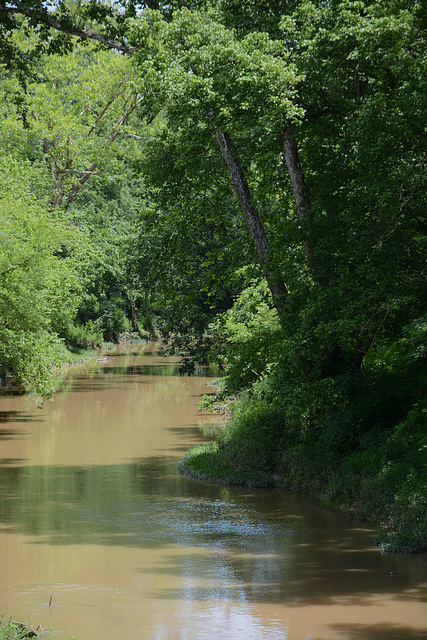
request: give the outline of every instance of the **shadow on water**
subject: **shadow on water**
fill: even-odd
[[[97,364],[92,368],[86,370],[84,374],[74,375],[70,378],[64,380],[57,392],[78,392],[110,391],[124,384],[134,383],[136,381],[140,384],[151,384],[146,378],[159,377],[182,377],[179,364],[167,362],[161,363],[157,362],[153,364],[136,364],[134,363],[114,366],[106,364],[102,366]],[[205,366],[197,366],[192,377],[205,377],[208,373],[209,369]],[[110,360],[114,356],[108,356]],[[105,383],[108,379],[108,385]]]
[[[214,437],[220,427],[220,423],[207,423],[204,427],[197,424],[190,424],[184,427],[178,427],[168,428],[167,431],[179,437],[179,440],[182,441],[182,444],[169,447],[169,450],[182,453],[183,458],[188,451],[190,446],[192,446],[200,437],[201,431],[205,437],[210,438]]]
[[[12,410],[8,411],[0,411],[0,424],[11,423],[26,423],[31,424],[44,421],[43,417],[39,414],[30,413],[23,411],[17,411]],[[26,432],[20,429],[8,428],[0,427],[0,441],[12,440],[13,439],[25,437]]]
[[[25,435],[25,433],[21,431],[12,429],[0,429],[0,440],[8,440]]]
[[[160,562],[154,566],[136,569],[141,574],[148,573],[175,577],[190,576],[199,582],[186,587],[185,597],[195,601],[214,598],[233,600],[243,598],[250,602],[282,602],[300,604],[354,604],[369,605],[373,594],[391,595],[395,598],[427,602],[427,558],[426,554],[407,558],[382,555],[369,544],[372,533],[308,500],[283,492],[209,486],[177,476],[175,457],[160,456],[139,459],[126,464],[79,467],[0,467],[0,524],[3,530],[32,536],[31,544],[123,546],[156,550],[163,549]],[[176,586],[153,592],[152,597],[168,600],[182,599],[184,593],[177,579]],[[359,628],[354,628],[354,634],[342,637],[359,639]]]
[[[330,629],[340,634],[341,640],[365,640],[369,637],[369,640],[426,640],[427,636],[427,632],[423,630],[416,630],[407,626],[394,624],[383,623],[372,626],[361,624],[351,624],[341,625],[333,624],[329,625]]]
[[[166,363],[146,364],[137,364],[125,366],[104,366],[98,371],[106,375],[140,376],[177,376],[181,375],[181,370],[179,364],[164,362]],[[197,366],[191,377],[201,377],[206,376],[208,368],[201,366]]]
[[[0,411],[0,423],[14,422],[23,423],[28,423],[41,422],[42,420],[40,414],[31,413],[24,411],[6,410],[8,411]],[[0,433],[5,431],[6,430],[1,430]]]

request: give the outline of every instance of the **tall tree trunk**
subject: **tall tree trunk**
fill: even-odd
[[[137,333],[136,317],[135,308],[135,299],[133,295],[129,293],[129,298],[131,310],[131,316],[132,326],[133,332]]]
[[[286,287],[281,278],[276,276],[271,269],[271,258],[269,250],[269,244],[264,227],[253,199],[246,178],[240,165],[238,157],[231,138],[229,134],[221,132],[217,134],[217,139],[232,182],[233,187],[238,199],[253,241],[276,308],[280,317],[284,309],[285,298],[288,293]]]
[[[284,131],[284,155],[298,212],[298,216],[306,226],[308,222],[308,214],[310,203],[305,184],[303,170],[299,158],[297,144],[292,132],[289,128]],[[312,248],[310,240],[307,237],[304,241],[307,259],[312,271],[312,276],[314,279],[314,268],[312,260]]]

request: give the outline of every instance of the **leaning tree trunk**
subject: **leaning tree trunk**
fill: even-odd
[[[304,174],[299,158],[298,149],[292,130],[289,128],[284,131],[284,155],[296,204],[299,217],[305,227],[307,235],[309,234],[309,222],[308,218],[310,203],[305,185]],[[331,345],[325,344],[326,350],[326,371],[328,375],[334,375],[341,370],[346,363],[342,348],[336,345]],[[361,367],[364,358],[372,343],[366,346],[361,340],[356,346],[350,364],[347,360],[347,365],[352,369],[357,369]],[[317,270],[313,258],[312,250],[313,244],[307,236],[305,242],[305,247],[307,259],[311,272],[311,276],[313,280],[324,280]]]
[[[305,185],[303,170],[299,158],[298,149],[297,144],[291,130],[287,129],[284,134],[284,154],[297,209],[300,220],[307,226],[308,222],[308,212],[310,205],[309,199]],[[307,237],[304,241],[307,259],[312,271],[312,276],[314,280],[314,268],[312,260],[312,249],[310,241]]]
[[[280,317],[283,311],[285,299],[287,294],[287,289],[281,278],[276,276],[271,269],[271,259],[268,239],[256,206],[253,201],[251,193],[246,178],[240,165],[238,157],[231,138],[228,133],[217,133],[217,139],[232,182],[233,187],[238,199],[253,241],[276,308]]]

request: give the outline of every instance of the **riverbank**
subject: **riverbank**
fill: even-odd
[[[18,384],[13,378],[9,380],[7,371],[2,371],[0,377],[0,395],[8,395],[13,394],[22,395],[28,393],[41,396],[42,400],[50,398],[61,382],[62,378],[69,371],[71,367],[76,366],[88,360],[92,360],[97,358],[99,354],[99,349],[77,349],[72,351],[64,347],[59,351],[56,363],[47,368],[45,374],[47,383],[45,388],[34,388],[29,384],[27,389],[24,384]]]
[[[94,360],[105,357],[112,352],[117,353],[125,353],[132,348],[138,350],[147,344],[148,340],[142,339],[140,340],[122,340],[118,343],[105,343],[96,348],[84,348],[74,349],[64,348],[61,352],[59,357],[57,363],[49,368],[49,386],[44,394],[40,393],[30,387],[27,389],[21,385],[18,385],[14,382],[8,382],[6,374],[2,378],[0,375],[0,395],[6,395],[13,394],[22,395],[28,393],[40,397],[40,404],[43,404],[44,400],[51,398],[53,394],[60,386],[65,376],[68,375],[69,371],[87,361]]]
[[[6,622],[4,622],[4,614],[0,614],[0,640],[23,640],[27,638],[35,638],[43,636],[43,630],[39,625],[36,629],[33,625],[19,622],[10,619]]]
[[[378,528],[374,541],[386,552],[403,553],[417,552],[427,549],[427,471],[426,460],[427,406],[423,404],[416,405],[405,420],[389,432],[378,430],[363,445],[349,447],[347,443],[339,443],[326,432],[307,433],[303,436],[285,432],[280,410],[262,403],[256,406],[247,399],[237,404],[232,416],[215,440],[191,449],[179,465],[179,470],[183,475],[205,482],[227,485],[240,485],[252,487],[273,487],[289,489],[302,494],[313,496],[334,509],[350,513],[357,519],[368,521]]]

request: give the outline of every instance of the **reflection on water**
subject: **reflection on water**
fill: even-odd
[[[196,407],[202,393],[209,390],[206,369],[196,378],[179,378],[176,361],[150,356],[129,355],[89,364],[73,372],[54,401],[37,411],[27,398],[0,398],[0,611],[25,620],[30,613],[46,628],[54,629],[60,639],[73,634],[83,640],[107,639],[128,636],[164,640],[220,638],[226,640],[374,640],[427,639],[427,556],[383,556],[372,545],[372,531],[322,508],[314,502],[285,492],[209,486],[178,476],[175,465],[189,446],[210,436],[216,428],[216,417],[197,414]]]

